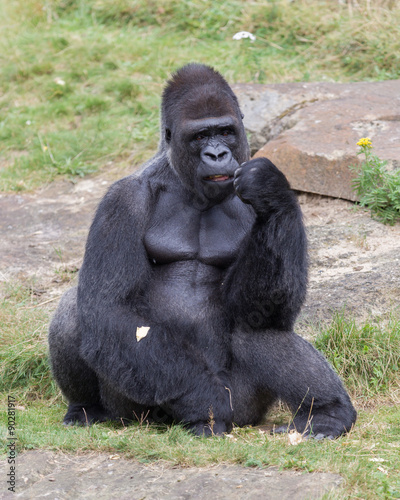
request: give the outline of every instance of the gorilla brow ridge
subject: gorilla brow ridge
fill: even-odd
[[[185,106],[183,118],[195,120],[213,116],[222,116],[226,115],[235,116],[239,112],[237,107],[225,90],[220,88],[213,84],[208,85],[203,85],[194,92],[188,93],[185,97]]]

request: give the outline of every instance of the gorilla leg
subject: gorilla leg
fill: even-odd
[[[231,375],[231,394],[233,411],[234,415],[232,422],[240,427],[247,425],[258,425],[277,398],[267,387],[263,387],[259,380],[259,374],[253,365],[249,370],[249,358],[241,353],[241,356],[234,356]]]
[[[122,421],[127,424],[134,422],[149,422],[161,424],[172,424],[173,420],[159,407],[139,405],[116,390],[108,381],[100,380],[100,390],[101,400],[107,409],[108,414],[117,420]]]
[[[234,336],[233,349],[233,390],[240,385],[243,374],[247,372],[247,383],[251,385],[253,392],[266,395],[265,405],[278,398],[287,403],[295,415],[289,429],[296,429],[299,433],[310,432],[313,436],[324,437],[337,437],[350,430],[356,419],[356,414],[349,397],[339,378],[324,357],[309,343],[294,333],[287,333],[275,331],[240,333]],[[242,420],[241,414],[249,411],[243,397],[238,399],[236,408],[234,402],[235,422]],[[281,427],[277,432],[283,432]]]
[[[141,374],[140,379],[136,373],[132,373],[129,391],[132,398],[169,415],[175,422],[184,424],[189,430],[199,435],[220,434],[231,430],[232,424],[232,413],[228,385],[228,380],[225,369],[224,362],[207,359],[203,349],[197,344],[196,339],[195,327],[181,324],[174,329],[165,325],[152,325],[147,336],[139,342],[132,354],[132,363],[134,371]],[[212,433],[210,427],[211,414],[213,417],[214,423]],[[208,335],[207,330],[202,337]],[[202,332],[197,332],[200,337]]]
[[[77,308],[76,301],[77,289],[73,288],[67,291],[63,296],[49,328],[49,342],[50,358],[53,375],[66,398],[69,402],[69,407],[64,419],[64,424],[68,425],[73,423],[90,424],[97,421],[104,421],[108,417],[100,401],[99,383],[96,375],[86,364],[79,354],[79,335],[77,323]]]
[[[146,338],[140,341],[131,352],[131,371],[123,370],[112,372],[112,364],[109,370],[105,369],[100,379],[79,354],[80,338],[77,317],[77,289],[72,289],[64,294],[50,326],[49,333],[50,358],[54,377],[69,402],[69,407],[64,419],[64,424],[83,423],[91,423],[112,418],[122,418],[130,420],[147,416],[150,421],[166,422],[168,418],[183,423],[196,434],[211,434],[208,423],[211,408],[215,416],[215,425],[213,431],[216,435],[231,429],[232,416],[226,383],[215,370],[210,370],[200,352],[192,349],[182,350],[181,342],[177,345],[173,335],[168,334],[166,330],[155,326]],[[126,379],[128,390],[117,390],[118,385]],[[113,361],[113,353],[109,352],[107,364]]]

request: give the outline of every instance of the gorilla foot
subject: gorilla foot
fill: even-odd
[[[272,433],[285,433],[294,430],[303,435],[305,439],[312,438],[319,440],[324,439],[335,439],[350,431],[356,420],[356,414],[355,410],[351,417],[352,418],[343,419],[331,416],[324,413],[314,413],[310,419],[304,416],[296,416],[291,424],[286,426],[281,426],[273,430]]]
[[[334,436],[331,434],[320,433],[316,434],[309,428],[304,431],[300,433],[304,435],[305,440],[311,439],[320,440],[325,439],[332,440],[340,436]],[[271,434],[281,434],[288,433],[292,431],[301,432],[292,424],[288,425],[284,425],[274,429],[271,432]]]
[[[65,416],[63,421],[63,425],[67,426],[72,425],[91,425],[97,422],[102,422],[108,420],[109,418],[104,408],[99,404],[70,404],[67,412]]]
[[[212,422],[214,423],[200,421],[198,422],[186,425],[185,428],[199,437],[221,436],[226,433],[230,432],[232,428],[232,425],[228,425],[223,422]]]

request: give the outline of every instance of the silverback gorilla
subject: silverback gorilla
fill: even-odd
[[[356,418],[356,413],[341,382],[323,356],[292,330],[305,296],[307,280],[306,236],[298,203],[284,175],[267,158],[249,159],[249,149],[237,98],[223,77],[211,68],[200,64],[188,64],[175,73],[164,89],[161,116],[161,139],[158,153],[138,175],[131,175],[115,183],[100,204],[90,230],[78,286],[65,294],[51,323],[49,337],[51,363],[54,376],[69,403],[64,424],[87,423],[119,418],[134,420],[139,415],[147,415],[149,420],[181,423],[197,435],[221,434],[230,431],[233,425],[258,424],[273,402],[280,399],[287,403],[295,415],[291,427],[318,437],[337,437],[350,429]],[[139,337],[140,327],[147,327],[147,335]]]

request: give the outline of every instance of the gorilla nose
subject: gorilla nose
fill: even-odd
[[[229,149],[225,148],[208,147],[203,150],[201,155],[203,162],[208,165],[214,167],[218,166],[219,167],[228,165],[230,163],[232,155]]]

